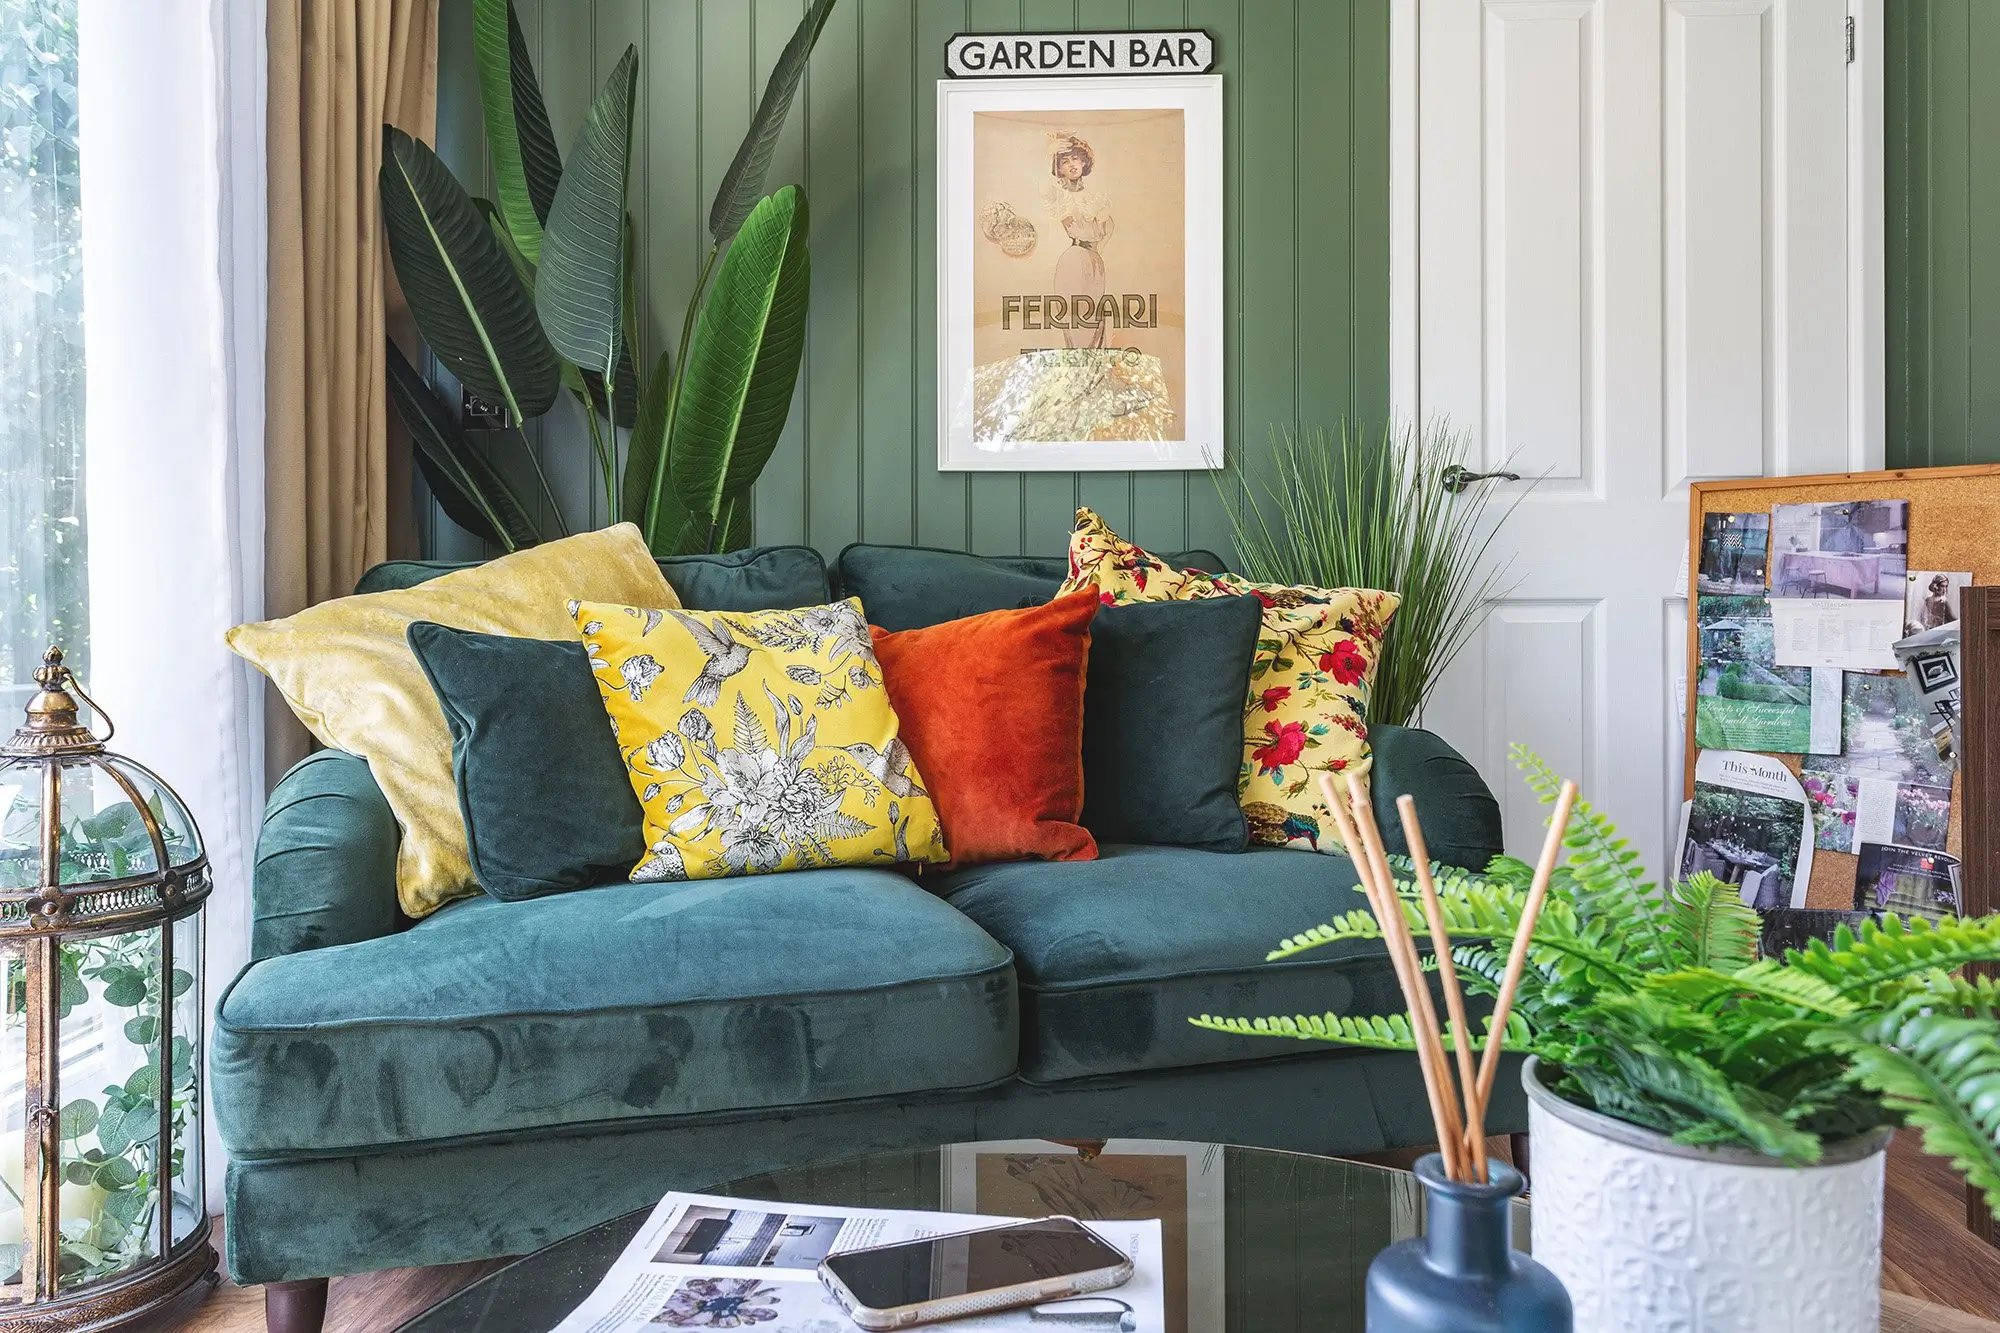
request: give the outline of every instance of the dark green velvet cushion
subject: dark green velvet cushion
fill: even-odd
[[[1064,556],[985,556],[923,547],[854,543],[843,549],[835,561],[836,596],[860,598],[870,622],[892,632],[923,627],[994,610],[1026,608],[1048,602],[1068,572]],[[1212,552],[1190,551],[1164,557],[1177,565],[1219,571],[1223,563]]]
[[[1083,742],[1085,798],[1081,821],[1099,841],[1167,844],[1239,852],[1247,845],[1248,826],[1237,795],[1243,753],[1244,713],[1252,656],[1263,610],[1256,598],[1241,596],[1181,602],[1145,602],[1101,608],[1091,624]]]
[[[1245,1045],[1244,1039],[1195,1028],[1187,1020],[1202,1013],[1231,1016],[1336,1012],[1357,1015],[1401,1012],[1400,992],[1387,954],[1376,942],[1328,944],[1283,963],[1264,961],[1277,942],[1365,903],[1346,857],[1263,847],[1232,854],[1173,847],[1100,844],[1098,860],[1054,863],[996,863],[957,870],[925,881],[1014,954],[1022,1007],[1021,1077],[1040,1082],[1216,1062],[1297,1055],[1303,1047],[1288,1042]]]
[[[238,1158],[354,1149],[625,1120],[797,1105],[989,1084],[1012,1073],[1019,1050],[1013,975],[1006,950],[938,898],[888,870],[825,869],[680,884],[619,884],[509,904],[483,895],[451,904],[398,935],[260,960],[241,973],[217,1005],[211,1064],[214,1114],[224,1141]]]
[[[826,566],[818,551],[805,546],[787,545],[749,548],[728,553],[663,557],[656,562],[684,605],[692,609],[741,611],[790,608],[823,604],[830,600]],[[381,563],[364,572],[355,589],[359,593],[407,588],[449,572],[483,563],[403,560]]]
[[[643,813],[619,753],[600,694],[581,643],[482,634],[419,621],[408,627],[407,640],[439,701],[453,741],[452,768],[474,876],[484,891],[509,902],[624,878],[644,853]]]

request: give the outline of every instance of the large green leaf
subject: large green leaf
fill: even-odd
[[[560,181],[561,163],[532,63],[511,0],[474,0],[474,43],[488,147],[502,209],[511,238],[531,263],[539,259],[542,230]]]
[[[514,489],[468,438],[441,401],[392,340],[387,343],[388,378],[392,400],[411,434],[417,466],[447,517],[473,535],[509,552],[541,541],[540,529]]]
[[[807,202],[800,188],[789,185],[757,204],[724,259],[692,340],[671,427],[669,469],[676,492],[692,514],[713,520],[722,515],[725,501],[746,491],[768,460],[786,418],[804,346],[810,279]]]
[[[582,369],[608,378],[615,374],[617,352],[622,339],[625,260],[624,222],[637,68],[637,50],[630,45],[593,105],[572,149],[545,228],[534,297],[545,330],[556,349]]]
[[[719,245],[738,233],[757,204],[781,132],[813,48],[832,9],[835,0],[814,0],[775,63],[749,128],[721,182],[711,208],[709,223],[712,238]]]
[[[533,299],[475,203],[430,148],[393,126],[384,126],[385,151],[380,176],[382,213],[397,277],[427,344],[458,380],[488,401],[508,405],[517,422],[546,412],[561,388],[557,358],[537,319]]]

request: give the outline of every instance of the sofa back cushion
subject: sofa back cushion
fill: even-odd
[[[892,632],[925,627],[990,611],[1031,607],[1051,601],[1068,572],[1065,556],[985,556],[924,547],[854,543],[841,550],[833,568],[839,596],[860,597],[871,624]],[[1171,559],[1181,565],[1219,572],[1224,566],[1214,553],[1198,550],[1174,554]]]
[[[826,603],[831,597],[825,561],[816,550],[799,544],[747,548],[727,553],[663,557],[657,563],[685,608],[704,610],[746,611],[788,608]],[[364,593],[411,587],[449,572],[482,563],[412,560],[382,562],[364,572],[355,591]]]

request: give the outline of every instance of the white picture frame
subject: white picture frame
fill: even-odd
[[[1219,74],[1145,77],[945,79],[937,82],[937,434],[939,470],[969,472],[1199,470],[1224,466],[1224,283],[1222,95]],[[1069,202],[1049,181],[1075,192],[1082,182],[1058,179],[1055,157],[1040,179],[997,151],[984,178],[989,193],[1019,193],[1019,198],[981,198],[975,133],[1041,134],[1055,145],[1068,125],[1129,141],[1148,112],[1147,144],[1160,142],[1167,121],[1180,127],[1179,158],[1155,151],[1149,161],[1107,159],[1100,177],[1106,221],[1053,214]],[[1146,201],[1171,188],[1174,164],[1180,172],[1179,228],[1170,213],[1146,213]],[[1117,277],[1137,264],[1142,273],[1169,275],[1159,290],[1121,291]],[[1000,205],[1012,212],[1005,246],[990,233]],[[1049,438],[1052,433],[1080,434],[1078,421],[1093,421],[1090,438]],[[993,277],[999,253],[1023,266]],[[1128,240],[1121,254],[1116,226],[1122,212]],[[1079,302],[1069,315],[1073,295],[1095,297],[1094,309]],[[1053,289],[1064,283],[1092,291],[1067,294]]]

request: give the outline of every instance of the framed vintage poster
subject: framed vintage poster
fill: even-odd
[[[1147,77],[952,79],[938,83],[938,433],[940,470],[1054,471],[1203,469],[1223,466],[1223,344],[1222,107],[1220,75]]]

